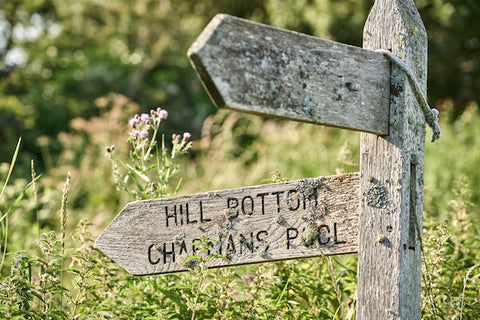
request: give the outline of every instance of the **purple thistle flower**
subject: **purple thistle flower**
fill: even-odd
[[[192,135],[188,132],[184,132],[183,136],[183,140],[188,140],[191,136]]]
[[[159,114],[159,118],[163,120],[167,119],[168,115],[168,112],[165,110],[161,110],[157,113]]]
[[[133,140],[134,138],[135,140],[140,136],[140,132],[138,130],[134,130],[132,133]]]
[[[148,114],[144,113],[140,116],[140,120],[147,124],[150,122],[150,116]]]
[[[172,140],[176,140],[180,137],[176,134],[173,134],[172,136]]]
[[[129,125],[133,128],[135,128],[139,123],[139,119],[137,114],[136,116],[130,119],[129,121]]]
[[[148,131],[141,131],[140,134],[141,138],[144,139],[148,138],[149,135]]]
[[[246,285],[250,284],[248,283],[253,280],[253,277],[250,275],[242,275],[241,278],[245,283]]]

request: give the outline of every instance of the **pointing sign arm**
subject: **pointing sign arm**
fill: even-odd
[[[128,272],[134,275],[143,275],[174,272],[186,270],[182,263],[187,257],[195,254],[194,242],[204,235],[211,239],[214,252],[228,257],[229,261],[214,259],[208,267],[216,267],[324,255],[342,254],[357,252],[359,193],[359,174],[346,174],[337,176],[303,179],[294,181],[210,192],[160,199],[140,201],[129,203],[115,218],[95,242],[96,247],[110,257]]]
[[[265,115],[275,116],[294,120],[369,132],[383,135],[388,134],[390,73],[390,62],[380,53],[261,24],[223,14],[216,15],[189,49],[188,54],[208,93],[218,107]]]

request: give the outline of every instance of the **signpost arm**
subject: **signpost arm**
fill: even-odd
[[[360,188],[359,246],[357,319],[420,319],[421,283],[421,240],[423,201],[424,149],[425,139],[425,118],[404,72],[392,62],[391,66],[389,135],[383,136],[365,133],[361,134]],[[400,58],[410,67],[422,89],[426,93],[427,65],[427,38],[425,29],[419,14],[412,0],[376,0],[364,28],[364,48],[373,50],[380,49],[387,49]]]

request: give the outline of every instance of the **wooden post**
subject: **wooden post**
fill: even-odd
[[[422,228],[425,120],[424,116],[404,72],[391,63],[389,135],[385,136],[362,133],[361,137],[360,184],[361,199],[359,223],[359,243],[357,319],[420,319],[421,283],[421,232]],[[402,59],[413,70],[422,89],[426,93],[427,65],[427,38],[424,26],[412,0],[376,0],[364,28],[364,49],[387,49]]]

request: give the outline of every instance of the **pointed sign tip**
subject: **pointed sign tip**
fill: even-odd
[[[220,13],[216,14],[204,29],[189,48],[187,51],[187,56],[190,57],[198,52],[207,42],[212,34],[215,30],[228,15]]]

